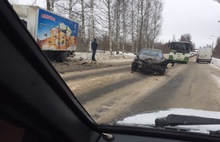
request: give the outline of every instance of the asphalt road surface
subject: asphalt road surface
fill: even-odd
[[[130,72],[130,66],[132,61],[127,60],[119,63],[103,64],[84,64],[81,70],[77,69],[73,70],[67,67],[63,68],[58,65],[54,66],[59,70],[61,75],[75,95],[95,121],[99,123],[113,123],[123,119],[129,116],[151,111],[163,110],[171,108],[187,108],[207,110],[216,111],[220,111],[220,84],[218,81],[220,77],[219,69],[210,64],[196,64],[194,58],[187,64],[177,64],[173,67],[169,66],[166,75],[162,76],[160,75],[150,75],[137,72],[133,73]],[[65,68],[67,72],[63,72]]]

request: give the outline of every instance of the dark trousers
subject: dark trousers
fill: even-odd
[[[95,57],[96,51],[96,49],[92,49],[92,60],[95,61],[96,61]]]

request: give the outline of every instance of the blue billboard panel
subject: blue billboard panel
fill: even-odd
[[[37,38],[37,42],[40,47],[44,50],[76,50],[77,45],[78,33],[78,23],[75,22],[62,17],[45,10],[41,9],[39,9],[38,15],[38,19]]]

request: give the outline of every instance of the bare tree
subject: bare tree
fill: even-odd
[[[154,48],[154,43],[157,36],[159,35],[161,27],[161,23],[162,15],[161,17],[163,6],[163,4],[161,0],[139,0],[137,4],[137,11],[136,15],[138,15],[136,20],[137,22],[136,27],[137,25],[137,35],[136,42],[137,42],[136,46],[136,50],[139,50],[139,48],[147,47],[150,48]]]
[[[70,19],[76,19],[75,15],[78,16],[78,14],[79,16],[78,11],[73,10],[73,8],[78,2],[79,4],[79,0],[69,0],[69,4],[68,8],[69,16]]]
[[[113,12],[112,7],[113,9],[112,4],[113,0],[102,0],[102,2],[103,3],[99,4],[99,8],[100,12],[99,20],[103,21],[99,24],[104,28],[102,29],[106,29],[107,31],[106,33],[109,35],[106,37],[105,35],[107,34],[104,34],[105,39],[106,38],[108,38],[108,45],[107,45],[112,56],[112,31],[113,33],[112,28],[112,10]]]
[[[121,14],[121,0],[116,0],[116,43],[117,45],[116,54],[119,54],[120,48],[120,44],[119,40],[120,36],[120,28]]]
[[[111,11],[111,3],[112,1],[111,0],[107,0],[108,14],[108,29],[109,43],[109,47],[110,53],[112,56],[112,26]]]
[[[183,41],[192,43],[191,39],[191,35],[189,34],[184,34],[183,36],[182,34],[179,40],[179,41]]]
[[[47,9],[47,10],[52,11],[54,11],[54,4],[55,0],[46,0],[47,5],[46,3]]]
[[[79,18],[81,14],[80,15],[80,11],[76,10],[74,10],[74,6],[76,6],[79,2],[79,0],[69,0],[67,1],[57,1],[53,3],[55,11],[54,9],[54,11],[66,17],[67,17],[72,20],[78,20],[81,18]]]
[[[122,0],[122,6],[123,4],[122,11],[123,25],[123,37],[122,50],[123,54],[125,51],[125,47],[127,35],[127,22],[126,18],[127,20],[126,16],[127,18],[126,13],[128,12],[127,9],[128,4],[128,0]]]
[[[135,39],[136,37],[135,42],[135,52],[137,52],[139,50],[140,46],[140,27],[141,29],[140,22],[141,21],[140,18],[141,18],[140,9],[141,5],[140,7],[141,0],[138,0],[137,4],[136,2],[136,7],[135,7],[137,10],[136,14],[135,14],[137,18],[135,19],[136,23],[136,34]]]
[[[90,43],[93,38],[97,38],[99,43],[103,46],[98,49],[110,50],[111,55],[114,50],[118,55],[119,51],[126,52],[124,51],[134,52],[138,50],[143,47],[154,48],[156,41],[161,29],[163,4],[163,0],[46,0],[48,9],[56,12],[64,16],[74,20],[79,23],[80,27],[79,31],[78,42],[81,51],[89,51]]]
[[[154,1],[150,0],[147,0],[146,4],[145,19],[144,29],[145,33],[144,31],[144,36],[145,40],[144,41],[145,47],[152,48],[154,48],[151,43],[153,41],[151,40],[153,29],[153,22],[155,18],[153,14],[154,6],[153,8],[152,3]]]
[[[132,0],[131,5],[131,37],[132,47],[131,52],[134,53],[134,27],[133,29],[134,25],[134,0]]]
[[[139,33],[138,46],[139,48],[143,48],[142,37],[143,25],[144,21],[144,17],[143,12],[144,8],[143,5],[144,7],[143,3],[144,5],[144,0],[140,0],[140,24]]]
[[[215,1],[219,3],[220,3],[220,0],[213,0]]]
[[[163,9],[163,5],[161,1],[159,0],[155,0],[153,1],[151,6],[153,7],[152,14],[153,17],[152,18],[151,34],[150,37],[152,38],[150,39],[152,43],[151,46],[152,47],[154,48],[154,43],[157,36],[159,35],[161,27],[161,14]]]
[[[218,37],[216,41],[216,45],[213,51],[213,56],[217,58],[220,58],[220,37]]]
[[[93,38],[94,38],[95,35],[93,34],[95,34],[94,29],[94,0],[90,0],[90,17],[89,21],[90,19],[89,24],[89,40],[90,42],[87,43],[89,43],[88,47],[90,47],[90,43]]]
[[[82,40],[82,44],[84,49],[86,47],[86,43],[85,28],[85,11],[84,4],[84,0],[81,0],[81,23],[82,23],[81,27],[81,31],[82,35],[81,33]]]

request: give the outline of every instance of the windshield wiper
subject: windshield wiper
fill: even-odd
[[[164,126],[169,126],[186,125],[207,125],[220,124],[220,119],[207,118],[194,116],[181,115],[171,114],[166,117],[161,118],[157,118],[155,121],[155,126],[163,127]]]

